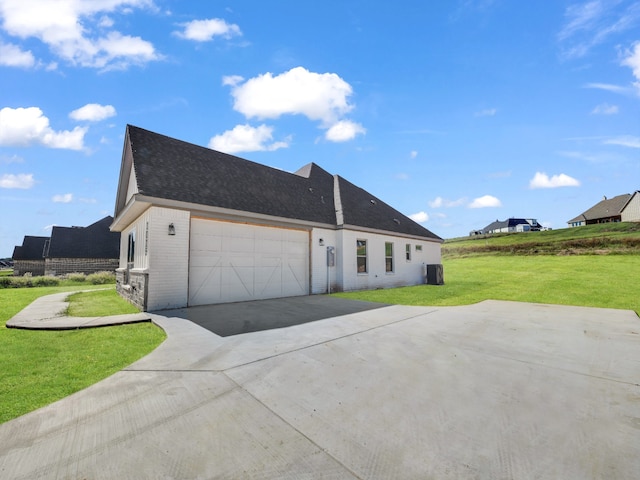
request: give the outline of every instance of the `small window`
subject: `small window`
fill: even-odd
[[[134,263],[135,255],[135,230],[129,233],[128,238],[127,263],[128,261],[129,265]]]
[[[385,270],[387,273],[391,273],[394,271],[393,267],[393,243],[389,242],[385,242]]]
[[[406,261],[409,262],[411,261],[411,246],[410,244],[406,244]]]
[[[415,248],[416,251],[422,251],[422,245],[416,245]]]
[[[367,240],[357,240],[357,273],[367,273]]]

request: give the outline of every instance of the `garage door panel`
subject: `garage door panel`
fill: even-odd
[[[309,291],[309,247],[307,231],[237,224],[198,219],[192,219],[192,238],[190,250],[189,285],[189,305],[197,305],[283,297],[288,296],[307,295]]]

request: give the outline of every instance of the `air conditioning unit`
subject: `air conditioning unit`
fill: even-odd
[[[444,270],[442,264],[428,264],[426,271],[426,284],[433,285],[444,285]]]

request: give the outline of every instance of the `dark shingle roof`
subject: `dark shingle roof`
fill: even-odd
[[[631,197],[631,194],[624,194],[608,199],[604,199],[586,211],[566,223],[570,223],[585,220],[594,220],[608,218],[620,215],[620,213]]]
[[[146,196],[286,218],[336,225],[336,209],[334,201],[334,176],[312,162],[294,173],[289,173],[227,154],[128,125],[127,137],[130,142],[134,169],[139,193]],[[376,209],[365,208],[374,197],[358,187],[340,178],[340,191],[346,224],[438,239],[439,237],[378,199]]]
[[[46,256],[50,258],[119,258],[120,238],[120,233],[109,231],[109,226],[113,220],[112,216],[108,216],[86,227],[64,227],[54,226],[52,232],[49,248]]]
[[[413,235],[437,239],[441,239],[439,237],[363,189],[338,176],[339,186],[345,224],[383,230],[397,233]]]
[[[44,252],[45,244],[49,239],[49,237],[31,236],[24,236],[22,246],[17,246],[14,248],[13,257],[14,260],[44,260]]]

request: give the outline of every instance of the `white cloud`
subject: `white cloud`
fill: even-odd
[[[69,117],[77,121],[100,121],[115,116],[116,112],[115,108],[111,105],[102,105],[94,103],[88,104],[73,111],[69,115]]]
[[[55,203],[69,203],[73,201],[73,195],[72,193],[68,193],[66,194],[62,194],[54,195],[51,200]]]
[[[594,46],[601,44],[612,35],[616,35],[636,27],[640,20],[640,5],[636,2],[630,2],[626,8],[619,6],[617,2],[612,2],[608,0],[592,0],[590,1],[571,5],[565,10],[566,23],[558,34],[558,40],[564,45],[563,54],[565,58],[577,58],[585,56]]]
[[[3,174],[0,178],[0,188],[13,189],[28,189],[32,188],[35,182],[33,178],[33,174]]]
[[[399,173],[395,175],[395,178],[401,180],[405,181],[410,179],[410,177],[408,174],[404,173]]]
[[[182,31],[175,31],[174,34],[180,38],[201,42],[211,41],[216,36],[220,36],[227,39],[236,36],[243,35],[237,24],[229,24],[223,19],[214,18],[203,20],[194,20],[190,22],[179,24],[185,29]]]
[[[6,155],[2,154],[4,155],[0,155],[0,163],[6,164],[17,163],[23,163],[24,159],[18,155],[14,154],[10,156]]]
[[[424,211],[420,211],[420,212],[413,214],[409,215],[409,218],[418,223],[423,223],[429,220],[429,215],[425,212]]]
[[[410,152],[410,157],[411,159],[415,159],[417,157],[418,153],[416,150],[414,150]]]
[[[502,206],[501,201],[497,198],[490,195],[486,195],[475,199],[469,204],[469,208],[483,208],[498,207]]]
[[[443,207],[448,208],[457,207],[462,205],[466,202],[466,198],[460,198],[456,200],[451,200],[445,199],[439,196],[433,200],[428,202],[429,206],[432,208],[441,208]]]
[[[534,189],[544,188],[575,187],[580,186],[580,182],[577,180],[565,174],[554,175],[550,177],[545,172],[536,172],[536,173],[529,183],[529,188]]]
[[[492,108],[490,109],[486,109],[479,111],[474,114],[474,116],[479,117],[489,116],[493,116],[497,114],[497,110],[496,108]]]
[[[104,69],[125,68],[132,64],[141,64],[161,58],[151,43],[138,37],[126,36],[115,30],[109,31],[103,36],[92,35],[95,26],[99,29],[110,28],[110,21],[98,14],[113,12],[127,12],[134,8],[153,8],[153,0],[60,0],[55,2],[48,0],[0,0],[0,15],[3,19],[2,28],[8,34],[22,39],[36,38],[46,44],[55,55],[74,65]]]
[[[23,51],[19,46],[12,44],[7,44],[0,42],[0,66],[16,67],[29,68],[35,65],[35,59],[31,51]]]
[[[290,139],[285,139],[285,141],[273,142],[273,127],[262,124],[256,128],[246,124],[244,125],[238,125],[231,130],[227,131],[220,135],[216,135],[210,139],[208,147],[222,152],[229,153],[259,151],[272,151],[289,146]]]
[[[83,142],[87,127],[77,127],[70,131],[54,131],[49,124],[49,120],[38,107],[16,108],[5,107],[0,110],[0,146],[18,146],[23,147],[38,144],[51,148],[78,150],[83,149]]]
[[[223,86],[235,86],[245,80],[244,79],[243,77],[238,75],[230,75],[228,76],[223,76],[222,83]]]
[[[270,72],[250,79],[241,84],[237,77],[226,77],[238,81],[233,86],[231,93],[234,99],[234,109],[249,118],[270,118],[274,119],[286,114],[301,114],[312,120],[320,121],[327,127],[337,122],[340,118],[354,108],[347,100],[352,94],[352,87],[335,73],[326,73],[322,74],[311,72],[302,67],[297,67],[274,77]]]
[[[591,112],[592,114],[607,115],[611,115],[616,114],[620,111],[619,110],[618,106],[614,105],[610,105],[606,103],[605,103],[597,105]]]
[[[352,140],[357,134],[366,134],[366,129],[359,124],[348,120],[341,120],[336,123],[327,130],[325,137],[328,140],[334,142],[342,142]]]
[[[627,55],[621,62],[623,66],[627,66],[631,68],[636,81],[634,85],[640,89],[640,41],[635,43],[634,44],[631,50],[626,51]]]
[[[627,135],[625,136],[621,136],[608,139],[603,141],[603,144],[611,145],[615,145],[627,147],[632,148],[640,148],[640,137],[635,137]]]
[[[584,88],[590,88],[603,90],[619,94],[626,94],[624,95],[632,94],[632,88],[624,87],[612,84],[598,83],[589,83],[584,86]]]

